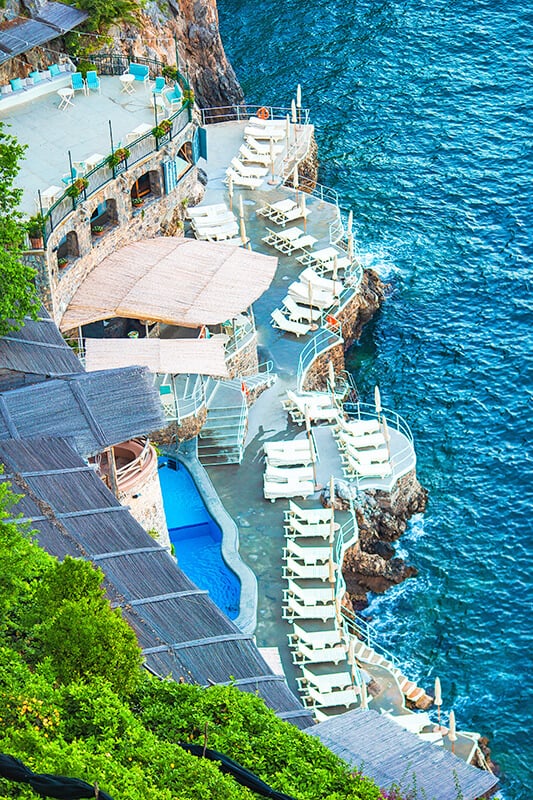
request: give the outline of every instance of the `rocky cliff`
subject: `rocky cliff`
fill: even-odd
[[[139,12],[138,25],[118,24],[110,28],[108,42],[101,49],[107,52],[112,51],[133,57],[140,56],[158,59],[170,65],[175,65],[177,47],[180,69],[184,73],[188,70],[198,105],[202,107],[231,105],[242,101],[243,95],[233,70],[226,57],[219,32],[216,0],[148,0],[143,10]],[[16,76],[26,77],[32,69],[46,67],[49,63],[60,60],[60,54],[68,54],[63,38],[58,38],[41,48],[34,48],[23,55],[9,61],[0,68],[0,84]],[[5,7],[0,9],[0,24],[10,26],[18,17],[31,16],[36,13],[36,0],[5,0]],[[86,41],[92,45],[99,40],[90,37]]]

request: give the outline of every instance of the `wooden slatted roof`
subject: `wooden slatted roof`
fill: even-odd
[[[147,367],[152,373],[167,374],[197,374],[228,379],[229,375],[225,359],[224,338],[213,337],[208,339],[115,339],[111,338],[99,339],[86,339],[85,347],[86,351],[85,366],[88,371],[107,369],[137,365]]]
[[[76,291],[60,323],[61,330],[67,330],[99,320],[117,316],[145,320],[151,320],[190,327],[220,323],[234,318],[245,310],[267,290],[274,276],[277,265],[277,258],[249,251],[236,245],[170,237],[160,237],[133,243],[117,250],[93,269]]]
[[[87,19],[88,13],[71,6],[56,2],[47,2],[37,9],[33,19],[19,18],[13,21],[11,25],[0,31],[0,64],[5,62],[17,55],[24,53],[37,46],[52,40],[64,33],[71,30]]]
[[[465,800],[476,800],[498,785],[498,779],[490,773],[472,766],[441,747],[422,741],[415,735],[402,729],[395,723],[375,711],[358,709],[326,720],[308,731],[339,756],[355,767],[364,766],[364,774],[370,777],[383,789],[388,789],[394,784],[400,786],[403,795],[408,795],[412,790],[418,796],[439,800],[461,797]]]
[[[94,454],[110,446],[164,427],[166,423],[158,396],[154,390],[152,379],[145,368],[132,367],[125,369],[76,374],[67,379],[49,380],[0,393],[0,439],[56,435],[69,438],[73,441],[79,453],[86,457]]]
[[[104,572],[106,589],[113,604],[122,606],[124,616],[136,633],[149,670],[163,677],[170,676],[206,686],[236,679],[243,691],[257,692],[278,715],[303,728],[312,724],[312,718],[282,680],[270,670],[249,634],[242,633],[218,608],[205,593],[201,592],[179,568],[174,558],[164,548],[160,548],[107,489],[95,473],[85,470],[86,465],[65,440],[50,438],[0,441],[0,463],[5,464],[5,474],[0,476],[0,481],[10,479],[15,491],[25,495],[14,511],[36,521],[32,525],[42,548],[61,558],[67,554],[95,561]]]

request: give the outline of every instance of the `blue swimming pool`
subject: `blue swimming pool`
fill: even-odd
[[[199,588],[207,590],[215,604],[231,619],[238,617],[240,598],[240,581],[233,571],[226,565],[221,553],[222,531],[210,515],[190,474],[180,462],[169,462],[173,465],[169,468],[167,459],[161,459],[159,473],[166,519],[170,537],[179,566]]]

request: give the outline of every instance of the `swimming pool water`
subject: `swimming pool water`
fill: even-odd
[[[210,515],[194,482],[186,468],[178,462],[176,470],[168,467],[166,461],[162,461],[159,469],[159,473],[166,519],[170,537],[179,566],[199,588],[207,590],[214,603],[231,619],[235,619],[239,614],[240,591],[240,582],[234,572],[226,565],[221,552],[222,533],[220,528]]]

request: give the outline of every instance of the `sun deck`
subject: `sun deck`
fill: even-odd
[[[50,84],[50,93],[25,102],[23,95],[19,106],[3,110],[0,105],[0,120],[9,123],[9,132],[16,136],[20,143],[29,145],[16,184],[23,189],[21,210],[30,215],[38,210],[36,203],[38,189],[42,192],[51,186],[66,188],[61,179],[70,172],[69,151],[73,162],[82,162],[96,154],[101,155],[101,161],[112,152],[111,133],[114,148],[128,144],[127,134],[140,126],[150,129],[156,124],[154,110],[151,105],[151,89],[140,82],[134,82],[131,95],[122,91],[122,84],[118,76],[100,76],[101,94],[92,90],[87,96],[82,92],[76,92],[72,100],[73,105],[60,111],[58,107],[60,102],[56,85]],[[161,110],[157,113],[159,122],[166,116]]]

